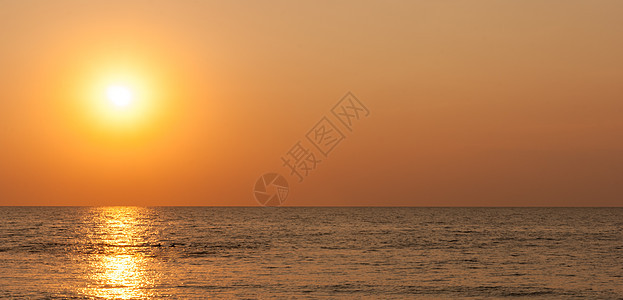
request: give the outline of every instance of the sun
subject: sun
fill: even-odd
[[[106,94],[108,99],[113,106],[117,108],[124,108],[129,106],[132,104],[134,97],[132,90],[126,86],[122,85],[109,85],[106,90]]]
[[[83,98],[90,111],[93,118],[89,118],[101,130],[113,133],[126,132],[124,133],[139,131],[146,125],[153,121],[156,112],[159,99],[153,84],[148,83],[147,77],[143,77],[140,72],[128,72],[105,75],[93,81],[89,94]]]
[[[89,136],[107,142],[114,140],[132,141],[141,141],[164,133],[170,120],[177,111],[176,105],[172,105],[170,83],[175,80],[170,79],[161,69],[142,63],[139,59],[135,61],[125,60],[118,62],[107,60],[100,64],[95,64],[79,73],[73,83],[75,87],[72,96],[67,98],[72,102],[67,111],[75,120],[79,126],[71,126],[79,129]]]

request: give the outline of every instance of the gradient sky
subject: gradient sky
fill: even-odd
[[[130,1],[0,0],[0,205],[257,205],[251,190],[259,175],[272,171],[285,175],[292,190],[286,205],[543,206],[623,206],[623,1]],[[370,116],[359,121],[343,142],[301,183],[283,167],[280,158],[318,122],[350,90],[370,109]],[[142,96],[145,106],[127,122],[95,106],[107,83],[123,77]]]

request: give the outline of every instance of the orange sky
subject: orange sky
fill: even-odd
[[[623,206],[623,68],[623,1],[261,1],[18,1],[0,0],[0,205],[257,205],[251,190],[259,175],[273,170],[286,176],[292,189],[286,205],[540,206]],[[361,120],[338,147],[300,184],[279,159],[319,121],[350,90],[370,109],[370,116]],[[110,109],[95,105],[108,83],[120,78],[131,85],[143,102],[125,122]]]

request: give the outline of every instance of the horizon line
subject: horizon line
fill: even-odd
[[[355,205],[317,206],[262,206],[258,205],[254,206],[246,205],[231,205],[227,206],[219,205],[0,205],[0,207],[202,207],[225,208],[623,208],[623,206],[393,206],[371,205]]]

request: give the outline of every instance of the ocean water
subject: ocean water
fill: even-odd
[[[57,299],[147,299],[261,298],[444,299],[450,298],[623,299],[623,208],[258,208],[157,207],[0,207],[0,298]]]

